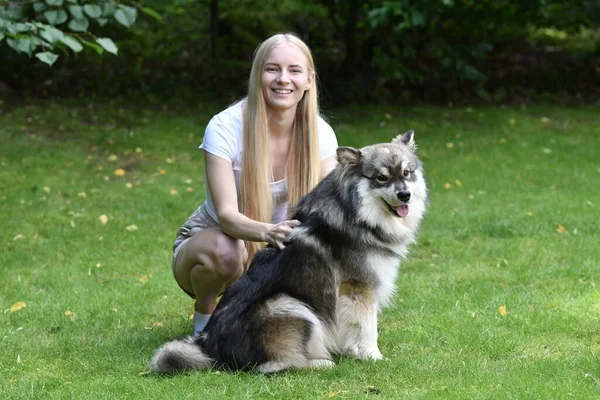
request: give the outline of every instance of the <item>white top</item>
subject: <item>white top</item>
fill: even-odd
[[[243,117],[242,108],[245,101],[240,101],[211,118],[206,128],[204,138],[200,148],[209,153],[231,162],[233,167],[238,196],[240,200],[240,181],[242,161],[243,129]],[[286,219],[288,206],[288,194],[286,184],[286,178],[270,184],[274,208],[272,222],[277,223]],[[324,160],[335,155],[338,144],[334,131],[326,121],[319,117],[318,126],[320,158]],[[210,191],[207,184],[206,191],[206,200],[202,206],[214,220],[218,222],[217,216]]]

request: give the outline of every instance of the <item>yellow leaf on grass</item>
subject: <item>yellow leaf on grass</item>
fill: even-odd
[[[76,194],[78,195],[76,196],[83,198],[87,198],[87,196],[86,192],[80,192]]]
[[[462,187],[463,184],[462,183],[460,180],[455,180],[456,185],[460,187]]]
[[[502,316],[506,316],[507,314],[506,306],[504,305],[503,305],[498,308],[499,315],[500,314]]]
[[[132,224],[133,225],[130,225],[125,228],[126,230],[131,232],[136,231],[139,229],[136,225]]]
[[[173,196],[178,194],[177,190],[173,189],[171,189],[170,192],[171,196],[172,194]]]
[[[187,187],[186,190],[188,192],[194,192],[194,189],[191,187]]]
[[[17,234],[13,239],[14,241],[23,239],[24,237],[24,235],[22,234]]]
[[[117,155],[113,154],[112,154],[108,156],[108,160],[111,161],[116,161],[118,159]]]
[[[128,182],[127,181],[126,185],[125,185],[127,189],[131,189],[133,187],[132,183]]]
[[[67,311],[64,311],[64,316],[70,317],[71,321],[74,321],[77,317],[76,313],[73,312],[69,310],[65,310]]]
[[[453,149],[454,147],[454,143],[450,142],[446,144],[446,147],[449,149]]]
[[[12,313],[20,310],[27,307],[27,306],[26,302],[22,301],[21,301],[14,304],[10,307],[9,312]]]
[[[114,174],[117,176],[121,176],[121,177],[125,175],[126,173],[127,172],[123,169],[121,168],[114,170]]]
[[[135,152],[138,153],[142,153],[142,151],[143,151],[141,147],[136,147]]]
[[[138,280],[143,283],[146,283],[148,280],[149,279],[147,275],[144,275],[140,276]]]
[[[514,118],[510,118],[509,120],[509,124],[514,125],[516,124],[516,120]]]
[[[335,392],[331,391],[328,393],[328,398],[332,398],[335,397],[336,393],[335,395]]]
[[[545,124],[549,123],[551,120],[547,117],[542,117],[541,119],[540,117],[540,122],[544,123]]]
[[[451,184],[447,182],[444,184],[444,188],[446,189],[450,189],[451,188]]]
[[[43,191],[47,193],[48,193],[52,190],[50,188],[46,186],[46,187],[43,188]]]
[[[106,224],[108,221],[108,217],[105,215],[101,215],[99,218],[99,219],[102,224]]]
[[[167,157],[165,160],[166,163],[171,164],[175,162],[175,160],[173,158]]]
[[[525,213],[527,214],[526,215],[530,217],[534,214],[530,211],[529,211]]]
[[[559,234],[564,234],[566,232],[566,228],[564,226],[560,225],[556,228],[556,232],[561,233]]]

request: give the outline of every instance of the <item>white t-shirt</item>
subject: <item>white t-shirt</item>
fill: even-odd
[[[210,121],[206,128],[204,138],[200,148],[209,153],[231,162],[233,167],[238,196],[240,200],[240,181],[242,161],[243,129],[243,106],[246,101],[240,101],[216,115]],[[273,197],[274,209],[272,223],[278,223],[285,219],[288,210],[286,179],[270,183],[271,193]],[[326,121],[319,117],[318,126],[320,158],[324,160],[335,155],[338,144],[334,131]],[[214,220],[218,222],[217,216],[210,191],[207,185],[206,190],[206,200],[202,206]]]

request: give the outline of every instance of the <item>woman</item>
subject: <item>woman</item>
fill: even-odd
[[[189,218],[179,231],[174,246],[173,269],[176,280],[182,289],[195,299],[194,335],[199,335],[217,304],[217,296],[229,285],[243,274],[253,255],[265,242],[282,249],[287,236],[300,222],[287,219],[289,206],[295,203],[335,167],[337,142],[333,129],[319,116],[315,68],[310,49],[294,34],[277,34],[267,39],[256,49],[249,79],[248,97],[211,118],[201,146],[205,153],[206,189],[206,200]]]

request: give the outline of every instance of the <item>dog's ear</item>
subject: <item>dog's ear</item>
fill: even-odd
[[[414,132],[413,130],[409,130],[403,134],[401,134],[395,137],[392,141],[393,144],[403,144],[407,146],[412,150],[416,150],[416,145],[414,141]]]
[[[349,147],[337,147],[337,159],[340,164],[345,168],[350,165],[355,165],[359,163],[362,157],[361,151],[355,148]]]

